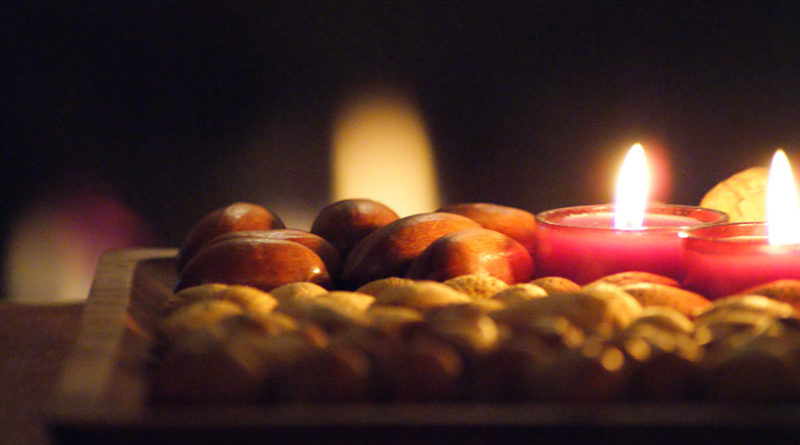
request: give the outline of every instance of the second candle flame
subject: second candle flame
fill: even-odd
[[[796,187],[789,162],[783,150],[778,149],[773,157],[768,180],[767,191],[766,214],[768,238],[770,244],[800,244],[800,205]]]
[[[626,156],[619,174],[616,185],[614,227],[618,229],[641,229],[643,226],[649,192],[649,185],[650,181],[648,167],[643,147],[638,143],[632,146]]]

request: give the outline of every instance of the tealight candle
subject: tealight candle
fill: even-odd
[[[738,223],[699,228],[688,231],[683,242],[685,273],[683,285],[710,298],[717,298],[737,293],[756,285],[779,279],[800,279],[800,206],[798,202],[796,189],[789,164],[783,151],[778,150],[773,158],[767,190],[767,223]]]
[[[537,273],[542,276],[554,275],[568,278],[580,284],[585,284],[606,275],[627,271],[642,271],[655,273],[680,280],[682,276],[681,247],[680,233],[694,227],[710,224],[726,222],[728,217],[724,212],[690,206],[659,204],[647,205],[647,188],[648,180],[646,160],[641,145],[635,144],[627,155],[618,179],[616,205],[577,206],[546,211],[537,215],[536,246],[536,261]]]

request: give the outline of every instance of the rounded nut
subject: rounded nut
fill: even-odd
[[[742,295],[761,295],[793,306],[796,310],[800,308],[800,280],[788,279],[783,280],[777,280],[747,289],[741,292]]]
[[[680,283],[672,278],[648,272],[640,271],[625,271],[599,278],[596,282],[602,282],[623,287],[630,285],[641,283],[651,283],[661,285],[676,287],[680,287]]]
[[[580,290],[581,286],[571,280],[563,277],[551,276],[547,276],[545,277],[541,277],[531,281],[530,283],[538,286],[544,289],[548,294],[574,292]]]
[[[328,240],[340,253],[343,257],[347,256],[354,246],[364,238],[376,230],[398,219],[398,215],[391,209],[382,203],[368,199],[347,199],[332,203],[321,210],[312,224],[311,232]]]
[[[216,299],[230,285],[219,283],[210,283],[189,287],[171,295],[165,300],[161,310],[162,316],[166,316],[179,307],[196,302]]]
[[[420,311],[406,307],[394,306],[373,306],[368,309],[366,313],[370,321],[370,325],[383,332],[394,337],[399,336],[401,331],[407,326],[423,321],[424,317]]]
[[[491,297],[498,292],[508,287],[505,281],[488,275],[463,275],[444,281],[444,284],[456,290],[464,293],[475,299],[486,299]]]
[[[464,303],[468,303],[473,300],[467,295],[441,283],[432,281],[418,281],[409,285],[387,288],[376,296],[376,304],[392,306],[403,306],[426,312],[434,308],[451,304]]]
[[[318,255],[303,245],[291,241],[247,238],[224,241],[200,250],[184,268],[180,275],[177,289],[213,282],[246,285],[269,291],[284,284],[299,281],[310,281],[325,287],[330,286],[330,278],[325,264]]]
[[[408,285],[414,283],[414,280],[408,278],[396,277],[388,277],[385,278],[374,280],[363,285],[356,290],[356,292],[367,294],[375,296],[387,288]]]
[[[365,313],[366,308],[375,300],[371,296],[357,294],[353,292],[336,291],[310,298],[299,298],[278,306],[276,310],[303,321],[309,321],[321,327],[328,332],[333,332],[357,326],[364,326],[369,323],[369,319]]]
[[[298,282],[293,282],[282,285],[270,291],[270,294],[277,300],[282,303],[286,301],[290,301],[296,298],[311,298],[328,292],[328,290],[317,284],[305,281],[300,281]]]
[[[535,238],[536,222],[535,215],[522,209],[490,203],[462,203],[445,206],[437,211],[458,214],[474,220],[484,228],[502,233],[516,240],[532,255],[535,250]]]
[[[429,245],[412,263],[406,275],[408,278],[442,281],[465,275],[485,275],[493,277],[510,284],[529,281],[534,275],[534,264],[530,253],[518,242],[502,233],[486,229],[477,228],[457,231],[444,235]]]
[[[347,288],[357,288],[366,283],[375,280],[392,276],[405,276],[410,266],[429,245],[444,235],[460,230],[480,227],[476,222],[458,215],[446,213],[425,213],[399,219],[375,231],[360,241],[346,258],[342,274],[342,281]]]
[[[766,167],[753,167],[737,173],[717,184],[705,194],[700,203],[701,207],[709,208],[723,211],[729,215],[729,222],[744,222],[765,221],[766,189],[769,171]]]
[[[696,293],[679,288],[667,285],[649,282],[640,282],[622,286],[622,289],[635,298],[643,307],[652,306],[662,306],[669,307],[678,311],[688,317],[692,317],[699,312],[713,304],[708,299]]]
[[[265,239],[282,240],[295,242],[309,248],[322,259],[331,275],[338,276],[342,265],[342,259],[340,254],[334,246],[322,237],[309,232],[297,229],[287,229],[258,230],[252,230],[231,232],[220,235],[206,242],[200,249],[203,249],[218,243],[234,239]]]
[[[258,205],[244,202],[237,202],[216,210],[206,215],[197,222],[188,233],[179,250],[177,261],[178,270],[181,270],[201,247],[206,242],[219,235],[230,232],[250,230],[280,229],[286,227],[278,216],[266,209]]]
[[[499,331],[493,319],[480,309],[468,304],[459,304],[435,308],[428,313],[425,320],[425,331],[450,343],[465,356],[474,357],[491,349],[497,342],[499,338]]]
[[[547,296],[547,292],[541,287],[537,285],[528,283],[519,283],[505,288],[496,293],[491,297],[493,300],[500,301],[506,305],[510,306],[533,299]]]
[[[402,401],[441,401],[454,399],[462,390],[462,384],[461,380],[464,370],[464,364],[460,356],[453,347],[443,341],[422,337],[418,337],[403,345],[395,359],[389,374],[388,389],[394,399]]]
[[[695,326],[693,322],[684,314],[674,309],[662,306],[651,306],[644,307],[640,315],[630,324],[626,328],[626,330],[636,329],[640,326],[645,325],[663,329],[670,332],[682,333],[690,335],[694,332]]]
[[[211,327],[219,323],[226,318],[243,314],[245,310],[238,304],[230,301],[213,299],[211,300],[200,301],[177,308],[166,317],[160,320],[159,325],[159,335],[168,343],[174,342],[177,338],[190,332]]]
[[[695,324],[703,323],[703,320],[709,317],[715,317],[717,314],[728,311],[744,311],[772,317],[781,318],[796,316],[797,314],[795,310],[791,305],[760,295],[738,295],[715,300],[712,304],[697,314],[695,318]]]

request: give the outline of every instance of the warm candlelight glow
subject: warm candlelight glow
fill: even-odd
[[[399,214],[404,215],[431,211],[439,206],[438,186],[432,145],[420,111],[416,105],[405,95],[387,90],[379,90],[356,95],[338,110],[333,131],[332,150],[333,201],[350,198],[371,198],[386,204]]]
[[[768,238],[770,244],[784,245],[789,244],[800,244],[800,204],[790,165],[785,153],[779,149],[773,157],[767,187],[766,214]]]
[[[638,143],[633,145],[627,154],[619,174],[616,186],[614,227],[618,229],[641,229],[643,225],[649,190],[649,175],[647,163],[643,147]]]

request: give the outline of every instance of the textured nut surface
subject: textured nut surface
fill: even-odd
[[[398,277],[388,277],[369,282],[358,288],[356,292],[372,295],[377,295],[385,289],[398,286],[413,284],[414,280],[408,278]]]
[[[217,282],[221,283],[246,285],[269,291],[284,284],[299,281],[312,281],[324,287],[330,286],[330,277],[326,265],[319,256],[310,249],[293,241],[253,238],[226,240],[202,249],[189,261],[181,272],[177,286],[180,289],[200,284]]]
[[[628,285],[642,283],[651,283],[675,287],[680,287],[680,283],[672,278],[648,272],[638,271],[626,271],[602,277],[595,282],[603,282],[623,287]]]
[[[730,311],[737,312],[737,311],[746,312],[778,318],[782,318],[796,316],[796,311],[791,305],[760,295],[740,295],[715,300],[712,305],[707,307],[696,315],[695,320],[695,324],[702,324],[706,319],[711,318]]]
[[[342,282],[350,288],[356,288],[371,281],[392,276],[405,276],[413,261],[432,243],[443,236],[456,231],[480,227],[477,223],[463,216],[446,213],[427,213],[409,216],[395,221],[373,232],[358,243],[346,258],[342,273]]]
[[[741,292],[741,294],[762,295],[766,297],[792,305],[796,309],[800,309],[800,280],[787,279],[785,280],[777,280],[747,289]]]
[[[475,299],[488,298],[509,286],[503,280],[487,275],[463,275],[444,281],[444,284],[454,289],[464,293]]]
[[[385,333],[390,335],[397,336],[404,327],[416,323],[421,322],[424,318],[423,314],[419,311],[411,308],[396,306],[373,306],[368,309],[366,313],[370,320],[371,325]]]
[[[242,314],[244,313],[244,309],[238,304],[230,301],[211,299],[210,300],[200,301],[180,307],[161,320],[159,326],[159,334],[169,342],[173,341],[177,338],[187,333],[212,326],[229,317]]]
[[[672,308],[663,306],[645,306],[640,314],[626,329],[634,329],[640,325],[647,325],[670,331],[683,333],[689,335],[694,331],[695,325],[686,315]]]
[[[425,312],[436,307],[460,303],[467,303],[473,300],[467,295],[439,282],[427,281],[418,281],[413,284],[388,288],[383,291],[376,296],[376,304],[394,306],[405,306]]]
[[[340,252],[342,256],[346,256],[358,242],[376,230],[398,219],[398,215],[391,209],[382,203],[368,199],[347,199],[332,203],[321,210],[312,224],[311,232],[328,240]]]
[[[547,296],[547,292],[541,287],[537,285],[528,283],[519,283],[508,287],[507,287],[494,294],[491,298],[494,300],[499,301],[509,306],[533,299]]]
[[[696,293],[672,286],[649,282],[640,282],[623,286],[622,289],[637,299],[642,306],[662,306],[669,307],[678,311],[688,317],[693,317],[695,314],[711,305],[710,301],[704,297]]]
[[[480,228],[475,228],[456,231],[443,235],[428,246],[412,263],[406,274],[407,278],[443,281],[464,275],[489,275],[510,284],[529,281],[533,278],[535,270],[533,259],[524,246],[509,236],[496,231]]]
[[[303,230],[295,229],[284,228],[280,229],[258,230],[245,230],[225,233],[215,237],[205,243],[200,249],[206,248],[215,244],[233,239],[246,239],[248,238],[282,240],[295,242],[309,248],[322,259],[330,273],[338,276],[341,268],[342,258],[338,250],[330,243],[325,239],[315,234]]]
[[[278,216],[266,209],[258,205],[244,202],[237,202],[216,210],[206,215],[197,222],[188,233],[180,248],[177,261],[178,270],[182,270],[185,265],[206,242],[221,234],[239,231],[252,230],[280,229],[286,227]]]
[[[753,167],[737,173],[717,184],[705,194],[701,201],[699,206],[723,211],[729,215],[729,222],[765,221],[766,186],[769,172],[766,167]]]
[[[564,277],[551,276],[537,278],[529,283],[542,287],[549,294],[564,292],[574,292],[580,290],[580,285]]]
[[[311,298],[328,292],[328,290],[317,284],[310,282],[299,281],[285,284],[274,289],[269,293],[280,302],[287,301],[296,298]]]
[[[509,326],[513,329],[524,331],[530,325],[531,321],[543,316],[563,317],[586,333],[602,336],[609,336],[618,330],[625,327],[641,312],[641,308],[633,297],[626,297],[634,302],[623,302],[620,298],[594,293],[581,291],[572,293],[560,294],[529,300],[490,314],[494,319],[501,323]]]
[[[489,203],[461,203],[446,206],[437,211],[459,214],[474,220],[484,228],[502,233],[514,239],[521,244],[531,253],[535,251],[535,234],[536,224],[535,215],[527,211],[512,207]]]

